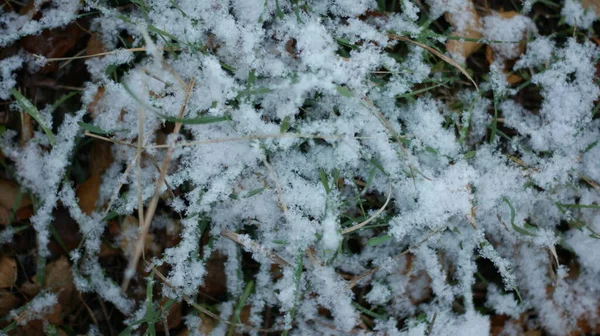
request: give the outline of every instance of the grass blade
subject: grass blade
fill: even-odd
[[[52,146],[55,146],[56,142],[54,134],[53,135],[52,130],[47,127],[44,122],[41,115],[36,107],[24,96],[20,92],[13,88],[11,92],[20,106],[39,124],[42,129],[46,134]]]

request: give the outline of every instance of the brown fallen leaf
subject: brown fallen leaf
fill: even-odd
[[[85,214],[90,215],[93,213],[96,208],[96,202],[97,202],[99,193],[101,180],[101,176],[97,174],[93,174],[85,181],[78,186],[76,190],[76,195],[78,199],[78,203],[81,209]]]
[[[525,331],[524,336],[540,336],[542,335],[542,331],[540,330],[527,330],[529,331]]]
[[[200,291],[204,294],[216,299],[222,298],[226,293],[227,289],[225,280],[226,276],[224,266],[227,257],[220,253],[214,252],[210,257],[206,263],[206,274],[209,274],[210,276],[205,277],[204,285],[202,286]]]
[[[119,243],[119,246],[125,255],[126,256],[131,256],[135,249],[138,238],[139,226],[137,218],[132,216],[126,216],[121,224],[120,231],[118,239]],[[160,249],[154,240],[154,234],[148,233],[145,238],[144,249],[145,253],[153,252],[151,253],[154,254]]]
[[[11,257],[7,256],[2,256],[0,259],[0,288],[9,288],[14,286],[16,282],[17,278],[17,264],[15,259]]]
[[[167,319],[167,326],[168,330],[176,328],[181,324],[182,318],[181,303],[176,301],[170,308],[168,312]],[[157,326],[157,330],[164,331],[164,323],[158,323]],[[163,298],[159,304],[164,307],[168,300],[167,298]]]
[[[47,58],[51,58],[62,57],[76,45],[80,31],[76,24],[72,23],[65,27],[52,29],[47,29],[38,34],[24,37],[19,41],[22,47],[29,52],[37,55],[41,55]],[[52,73],[58,69],[59,64],[55,62],[49,62],[38,71],[41,73]]]
[[[510,68],[507,64],[507,62],[505,62],[504,67],[502,71],[507,76],[506,78],[509,85],[513,85],[523,81],[522,77],[516,74],[512,73],[510,73],[509,68]],[[494,61],[494,54],[493,49],[492,47],[488,45],[485,50],[486,61],[491,65]]]
[[[471,0],[469,0],[465,7],[472,17],[465,26],[458,29],[451,35],[454,36],[472,39],[479,39],[482,37],[481,30],[482,29],[478,14]],[[449,40],[446,43],[446,48],[452,55],[459,55],[466,59],[472,54],[480,49],[482,45],[481,43],[471,41]],[[447,22],[455,28],[460,27],[459,22],[460,21],[464,20],[464,14],[456,15],[450,13],[446,13],[445,16]]]
[[[78,302],[77,293],[73,283],[74,279],[71,271],[71,267],[66,257],[62,255],[60,258],[50,263],[46,267],[45,272],[46,274],[45,287],[48,291],[53,292],[58,294],[58,302],[61,306],[65,314],[79,307],[75,304]]]
[[[92,33],[89,40],[88,39],[86,50],[86,55],[91,56],[89,55],[94,55],[103,53],[107,51],[108,51],[105,46],[99,33]],[[97,56],[100,57],[104,57],[102,56]]]
[[[17,197],[20,188],[19,185],[12,181],[0,179],[0,206],[6,209],[12,209],[15,204]],[[16,208],[17,210],[32,205],[31,199],[27,195],[23,194],[19,203]]]
[[[29,219],[34,214],[32,205],[27,207],[23,208],[16,211],[16,212],[12,218],[13,222],[17,222]],[[6,225],[11,217],[11,211],[0,206],[0,225]]]
[[[9,291],[2,290],[1,292],[0,290],[0,316],[7,316],[10,311],[16,308],[20,305],[21,301],[17,296]]]
[[[61,315],[62,309],[60,304],[57,303],[51,307],[49,307],[42,312],[37,312],[32,315],[32,312],[28,310],[24,310],[12,318],[13,320],[22,325],[22,330],[25,335],[38,335],[40,331],[43,336],[44,324],[49,323],[58,326],[62,325],[62,320]]]
[[[589,9],[593,9],[595,12],[595,13],[600,15],[600,0],[582,0],[581,3],[584,9],[589,10]]]
[[[53,256],[58,256],[66,254],[79,246],[82,238],[81,234],[79,230],[79,226],[75,220],[71,218],[67,210],[64,207],[60,206],[54,210],[52,214],[54,219],[51,225],[54,227],[57,236],[64,245],[64,248],[54,236],[52,237],[48,246]]]
[[[91,175],[98,175],[100,176],[109,168],[113,161],[112,150],[112,143],[106,141],[98,140],[94,140],[91,145],[90,152],[89,171]]]
[[[99,87],[91,102],[88,104],[87,108],[89,113],[92,118],[95,118],[97,114],[98,113],[96,109],[99,103],[102,99],[104,96],[104,87]]]
[[[216,326],[217,323],[211,318],[202,313],[198,313],[201,320],[201,324],[194,334],[206,335],[210,335]],[[181,330],[177,335],[178,336],[188,336],[191,334],[188,328]]]
[[[515,59],[511,60],[503,60],[503,72],[507,77],[507,82],[511,85],[513,85],[523,81],[523,78],[517,75],[509,72]],[[497,59],[494,49],[493,45],[487,45],[485,51],[486,61],[491,64]],[[508,20],[520,15],[522,15],[516,11],[502,11],[498,12],[495,12],[491,15],[496,15]],[[527,34],[523,34],[523,35],[518,46],[518,54],[521,55],[525,52],[527,38]]]
[[[26,281],[21,285],[20,290],[22,293],[29,297],[35,297],[40,291],[40,286],[36,283],[28,281]]]

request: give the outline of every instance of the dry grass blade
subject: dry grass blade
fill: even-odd
[[[113,144],[118,144],[125,145],[130,147],[137,148],[138,146],[134,144],[127,142],[119,140],[117,140],[102,136],[92,133],[88,131],[85,131],[84,135],[89,137],[94,138],[105,141],[115,143]]]
[[[157,207],[161,188],[165,180],[168,168],[169,168],[173,151],[175,146],[171,144],[166,153],[161,166],[159,178],[156,183],[153,195],[146,212],[144,216],[144,221],[140,231],[133,255],[130,260],[127,268],[125,272],[124,279],[121,288],[124,293],[128,286],[129,282],[133,276],[139,260],[143,251],[146,237],[148,233],[150,225]],[[186,108],[190,95],[195,83],[193,78],[187,88],[185,97],[178,116],[178,120],[182,118]],[[177,135],[180,131],[182,124],[181,122],[176,122],[172,134]]]
[[[368,224],[381,214],[384,211],[388,204],[391,198],[392,191],[392,187],[390,184],[388,187],[388,195],[386,200],[383,206],[376,212],[366,220],[351,227],[347,228],[342,231],[343,234],[347,234],[355,231]]]
[[[407,254],[424,243],[436,234],[440,232],[446,228],[444,225],[432,231],[425,237],[422,240],[411,246],[401,253],[392,258],[394,261],[398,259]],[[378,271],[382,267],[378,266],[372,269],[357,276],[350,280],[347,285],[350,289],[357,285],[361,280],[373,274]]]
[[[46,58],[40,55],[34,55],[34,57],[40,58],[47,62],[66,61],[70,61],[80,59],[85,59],[103,56],[114,54],[122,51],[137,52],[146,51],[146,47],[137,47],[139,48],[119,49],[111,51],[88,55],[76,56],[68,57]]]
[[[250,251],[265,255],[271,260],[281,266],[291,266],[291,264],[279,256],[275,253],[269,250],[248,238],[243,238],[238,234],[232,231],[228,230],[222,230],[220,234],[224,237],[242,246],[246,249]]]
[[[600,190],[600,184],[599,184],[593,180],[589,178],[584,176],[580,176],[583,180],[591,186],[595,188],[596,189]]]
[[[478,92],[479,89],[476,83],[473,79],[463,67],[450,58],[441,53],[435,49],[422,43],[412,40],[406,37],[394,35],[395,34],[390,34],[387,36],[393,39],[411,43],[420,47],[424,49],[437,56],[449,64],[457,69],[471,81],[475,87]]]

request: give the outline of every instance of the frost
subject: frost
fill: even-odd
[[[516,63],[514,69],[520,69],[526,67],[532,67],[539,66],[543,65],[547,63],[551,60],[555,45],[553,41],[547,37],[540,36],[535,39],[527,44],[527,48],[526,52]]]
[[[91,80],[83,85],[82,111],[53,112],[51,106],[40,107],[40,122],[56,134],[55,146],[35,123],[33,138],[23,142],[10,127],[1,136],[2,152],[14,167],[14,177],[36,200],[32,219],[40,256],[47,256],[54,208],[61,205],[77,223],[84,240],[71,254],[76,289],[94,294],[113,304],[131,323],[139,319],[146,308],[138,292],[122,291],[100,257],[109,227],[104,212],[132,219],[150,206],[165,158],[170,164],[158,192],[159,206],[148,227],[176,239],[151,259],[151,266],[161,270],[168,285],[156,283],[166,298],[195,300],[211,273],[210,257],[222,256],[226,293],[210,306],[224,321],[232,321],[245,288],[253,281],[255,290],[247,297],[248,318],[243,320],[252,334],[270,322],[275,330],[308,335],[361,333],[361,307],[375,314],[367,327],[379,335],[489,335],[490,316],[478,313],[484,303],[491,311],[518,319],[527,311],[552,336],[573,333],[579,321],[597,321],[598,257],[600,158],[597,71],[600,50],[585,33],[540,35],[530,14],[534,1],[524,1],[521,14],[484,13],[469,0],[396,1],[394,13],[379,8],[391,2],[370,0],[286,1],[137,1],[127,8],[127,18],[103,1],[52,0],[39,8],[40,20],[2,11],[0,45],[73,21],[81,6],[95,15],[88,29],[105,44],[108,53],[84,61]],[[84,120],[109,134],[112,160],[102,173],[96,211],[86,215],[79,206],[71,165],[74,148],[85,142],[79,122]],[[495,59],[473,75],[479,86],[475,89],[455,66],[417,44],[390,38],[390,32],[439,50],[446,38],[435,27],[445,20],[452,24],[447,33],[459,36],[469,29],[482,34]],[[45,61],[21,51],[0,61],[0,99],[11,100],[10,90],[17,86],[15,71],[33,71]],[[567,24],[588,29],[596,19],[595,12],[576,0],[565,0],[561,13]],[[573,257],[581,267],[577,277],[553,258],[559,245]],[[204,316],[188,314],[184,321],[191,334],[200,334],[213,324]],[[480,292],[482,265],[491,265],[504,286],[489,284],[485,293]],[[141,235],[137,225],[123,225],[111,243],[135,241]],[[19,230],[9,226],[0,233],[0,243],[10,243]],[[521,326],[509,321],[504,332],[522,333]],[[226,334],[230,325],[219,322],[212,333]],[[464,65],[481,64],[481,52]],[[40,312],[53,301],[48,297],[39,304]],[[9,103],[10,113],[28,113]],[[347,229],[368,219],[368,223],[356,231]],[[130,258],[133,247],[129,243],[122,254]],[[169,134],[179,122],[180,134]],[[235,233],[237,241],[227,238],[226,232]]]
[[[57,307],[58,301],[57,294],[53,293],[41,293],[35,297],[26,305],[26,309],[24,310],[20,308],[13,310],[8,313],[8,316],[10,316],[17,321],[19,325],[27,325],[30,321],[38,319],[44,319],[47,314],[51,313],[54,309],[58,309]]]
[[[41,2],[36,2],[36,4],[31,10],[31,12],[24,15],[19,15],[13,12],[4,13],[4,9],[0,9],[0,46],[4,47],[23,36],[34,35],[40,33],[43,29],[54,28],[66,25],[76,18],[76,14],[80,7],[80,1],[76,0],[52,0],[49,6],[45,6],[42,10],[43,15],[40,20],[31,20],[33,13],[39,11],[41,6]]]
[[[366,298],[370,303],[377,304],[381,305],[388,301],[391,295],[390,289],[385,286],[385,285],[378,282],[374,282],[376,283],[373,283],[373,287],[369,293],[367,294]]]
[[[506,19],[498,14],[494,14],[485,17],[483,20],[483,36],[488,39],[501,42],[492,44],[494,55],[501,60],[512,59],[520,56],[520,44],[522,40],[526,39],[529,34],[535,32],[535,26],[530,18],[522,15],[516,15]]]
[[[0,99],[7,100],[10,96],[10,91],[16,84],[15,75],[13,72],[21,67],[23,62],[22,58],[18,56],[12,56],[7,58],[0,60]]]
[[[516,319],[522,313],[523,309],[511,294],[502,294],[499,288],[493,284],[488,287],[488,294],[487,298],[486,305],[487,306],[493,309],[496,313],[501,314],[508,315]]]
[[[598,17],[594,6],[587,6],[590,8],[586,9],[582,6],[581,1],[577,0],[565,0],[564,7],[563,5],[561,13],[564,17],[566,23],[572,26],[576,26],[580,28],[586,29],[590,28],[592,24]]]

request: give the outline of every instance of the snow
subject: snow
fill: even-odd
[[[60,309],[57,307],[58,301],[57,293],[43,292],[36,296],[29,302],[24,310],[20,308],[10,311],[7,315],[18,321],[18,325],[27,325],[30,321],[38,319],[43,319],[55,309]]]
[[[41,6],[41,2],[37,2],[34,8],[29,12],[23,15],[20,15],[13,12],[4,12],[4,8],[0,9],[0,47],[4,47],[24,36],[35,35],[44,29],[60,27],[66,25],[75,19],[77,13],[81,5],[79,0],[51,0],[49,6]],[[43,14],[42,18],[38,20],[31,20],[32,12],[36,12],[41,10]]]
[[[497,13],[484,17],[483,20],[483,36],[488,39],[502,42],[491,44],[494,51],[494,56],[498,59],[504,60],[516,58],[521,54],[519,49],[522,41],[527,39],[528,35],[535,33],[535,26],[530,18],[522,15],[516,15],[509,18],[504,17]]]
[[[551,335],[569,334],[578,319],[596,320],[593,304],[600,299],[598,283],[600,248],[590,233],[600,232],[599,197],[600,120],[591,114],[600,96],[597,73],[600,49],[585,37],[596,15],[577,0],[561,3],[565,23],[579,28],[577,37],[541,36],[529,14],[533,1],[524,1],[522,14],[477,13],[469,0],[400,1],[401,12],[381,17],[375,0],[283,1],[146,1],[147,16],[132,8],[131,24],[118,18],[119,13],[97,1],[85,1],[87,10],[99,11],[90,28],[112,53],[84,61],[91,76],[82,93],[83,105],[90,105],[102,87],[91,124],[109,131],[116,142],[135,143],[143,130],[144,157],[161,162],[167,151],[156,143],[175,144],[159,211],[152,221],[151,230],[163,229],[180,235],[177,245],[166,248],[151,264],[162,267],[170,286],[162,286],[162,294],[171,298],[194,297],[209,276],[205,263],[212,253],[223,254],[227,297],[217,308],[221,317],[229,320],[249,279],[257,284],[247,303],[252,307],[248,324],[261,328],[266,311],[278,311],[277,325],[312,334],[332,333],[324,325],[332,325],[343,334],[355,332],[361,320],[356,301],[385,310],[389,320],[373,320],[377,334],[425,335],[436,315],[430,335],[490,334],[490,318],[480,313],[474,287],[480,257],[492,263],[504,286],[488,285],[484,304],[494,312],[517,319],[526,311],[538,316],[540,325]],[[2,153],[15,164],[15,179],[37,200],[33,218],[40,256],[48,256],[52,212],[60,202],[78,224],[85,241],[71,255],[77,289],[98,294],[133,321],[144,304],[123,292],[101,266],[99,254],[106,225],[102,205],[112,202],[112,210],[124,216],[138,213],[138,190],[145,207],[151,198],[160,173],[149,161],[134,170],[137,147],[112,145],[113,162],[103,174],[97,210],[86,216],[79,207],[73,183],[64,179],[74,148],[83,137],[79,125],[87,110],[68,112],[64,118],[53,118],[49,107],[42,107],[41,120],[57,134],[54,147],[38,127],[30,141],[21,144],[16,131],[9,129],[1,137]],[[388,31],[439,46],[445,38],[430,37],[422,16],[451,22],[451,34],[458,36],[472,29],[488,40],[495,57],[487,73],[477,75],[478,91],[454,68],[417,45],[389,40]],[[21,37],[70,23],[81,5],[79,1],[55,0],[42,8],[43,18],[35,22],[15,13],[2,13],[0,45],[7,45]],[[8,100],[17,84],[15,71],[31,71],[32,56],[21,51],[0,61],[0,99]],[[224,121],[201,124],[183,123],[181,134],[166,135],[165,116],[177,118],[185,101],[184,118],[224,117]],[[582,268],[578,278],[572,279],[566,265],[556,265],[551,253],[560,245],[568,249]],[[342,230],[376,213],[390,189],[391,202],[370,225],[347,235]],[[538,104],[526,105],[517,87],[528,79],[527,89],[539,91]],[[166,31],[178,45],[177,53],[163,52],[167,44],[154,28]],[[119,49],[118,34],[128,33],[133,48],[146,48],[144,52]],[[252,272],[241,272],[248,251],[258,265]],[[184,322],[193,331],[204,323],[198,316],[187,315]],[[105,70],[113,65],[126,69],[117,83]],[[202,241],[199,220],[208,220],[209,246]],[[9,227],[0,232],[0,244],[9,243],[16,232]],[[238,234],[244,247],[220,235],[224,229]],[[509,72],[529,76],[515,86],[508,83]],[[272,266],[267,251],[293,264]],[[378,270],[351,287],[351,279],[374,268]],[[35,306],[42,312],[53,299],[41,296]],[[119,238],[134,240],[139,234],[134,226]],[[386,235],[391,239],[378,245],[371,240]],[[226,333],[227,324],[218,324],[214,333]],[[465,313],[452,311],[458,299]],[[13,103],[11,113],[27,113]],[[495,139],[489,141],[493,125],[497,126]],[[510,322],[506,332],[521,330]],[[448,84],[442,82],[452,76],[462,76]],[[274,276],[274,267],[281,267],[281,276]],[[174,199],[167,189],[177,190]]]
[[[598,19],[597,9],[593,6],[587,6],[587,9],[583,6],[581,2],[577,0],[565,0],[564,6],[562,8],[561,15],[564,16],[566,23],[572,26],[576,26],[580,28],[587,29],[591,26],[594,21]],[[590,3],[588,0],[588,4]]]

